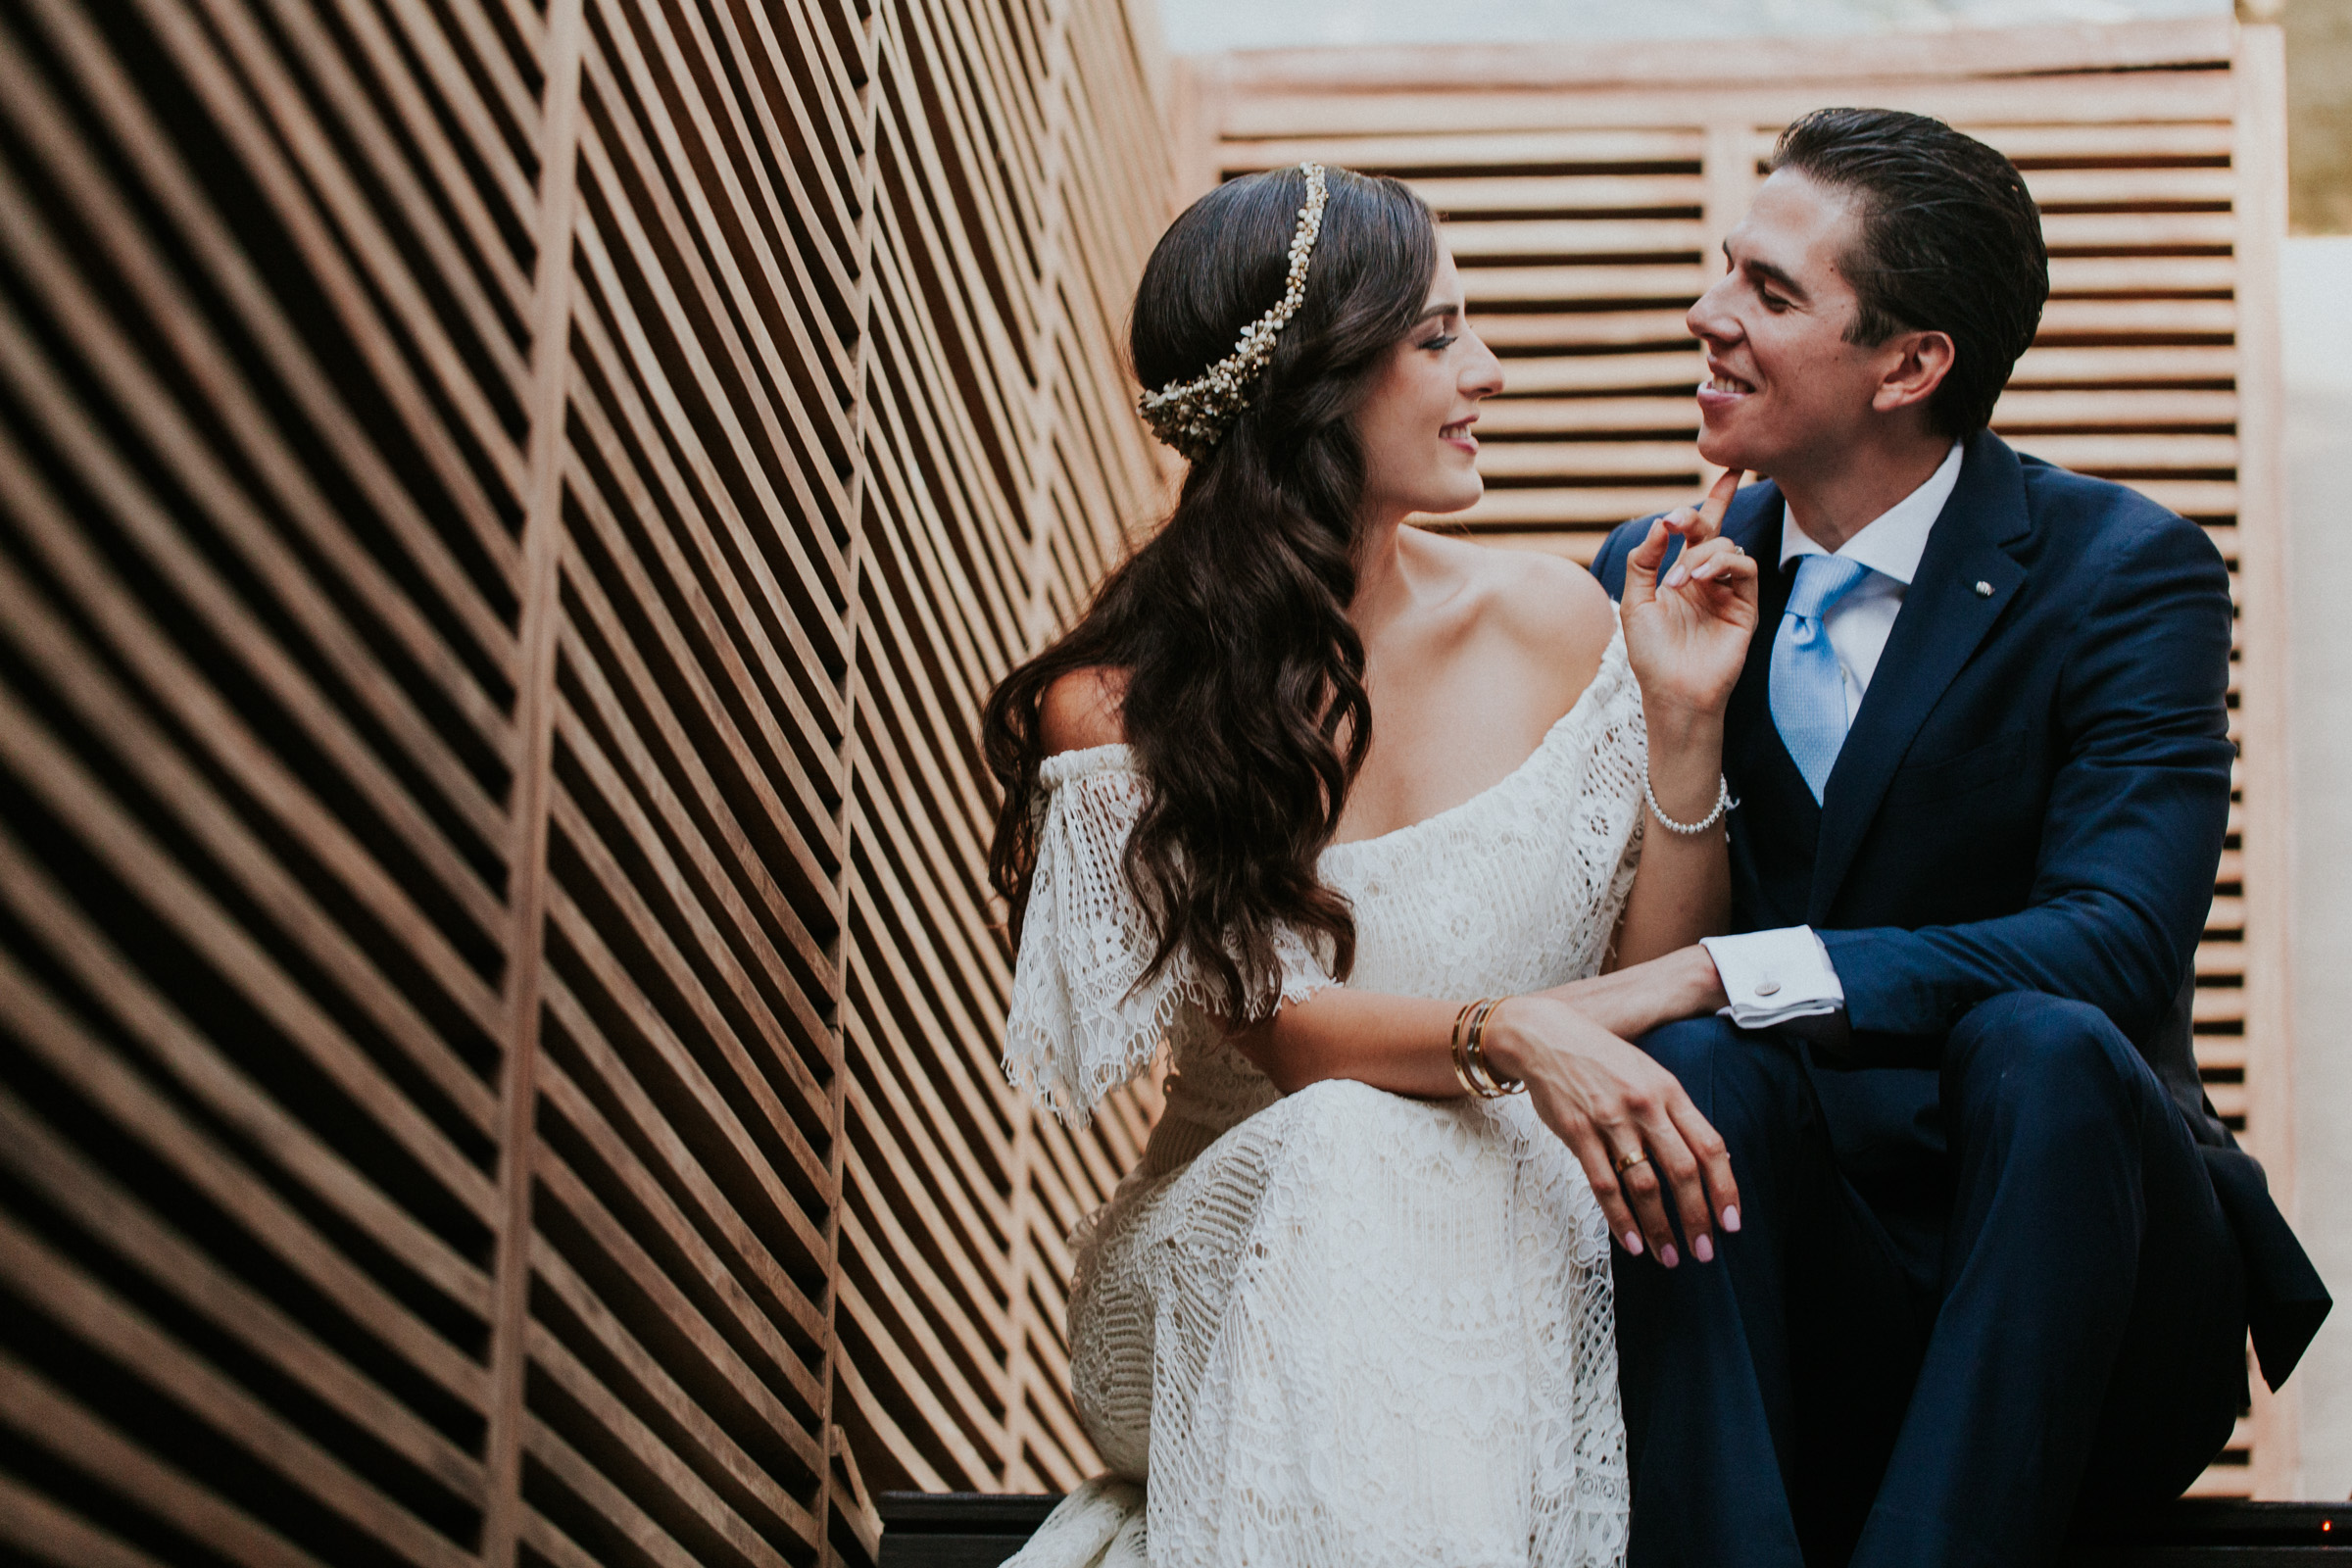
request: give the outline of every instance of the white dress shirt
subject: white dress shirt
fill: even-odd
[[[1824,629],[1843,674],[1848,725],[1857,714],[1936,520],[1959,480],[1964,446],[1956,441],[1936,470],[1919,487],[1831,552],[1810,537],[1785,509],[1780,558],[1785,570],[1804,555],[1832,555],[1867,565],[1872,572],[1825,612]],[[1756,1028],[1842,1009],[1843,991],[1826,951],[1809,927],[1800,926],[1703,940],[1730,999],[1724,1012],[1743,1027]]]

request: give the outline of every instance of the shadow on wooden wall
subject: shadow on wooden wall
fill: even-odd
[[[871,1556],[874,1487],[1059,1489],[1095,1462],[1069,1411],[1060,1333],[1065,1233],[1132,1157],[1150,1109],[1134,1097],[1083,1138],[1036,1122],[994,1067],[1008,969],[978,872],[994,796],[969,739],[979,697],[1156,508],[1161,470],[1131,412],[1115,347],[1129,293],[1174,189],[1152,25],[1116,0],[971,7],[945,0],[16,0],[0,11],[0,1556],[60,1564],[778,1564]]]

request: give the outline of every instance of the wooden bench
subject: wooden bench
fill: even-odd
[[[2201,1498],[2182,1500],[2139,1518],[2095,1523],[2078,1536],[2062,1559],[2065,1568],[2287,1568],[2291,1565],[2352,1564],[2352,1503],[2269,1502]],[[885,1493],[878,1499],[883,1531],[880,1568],[996,1568],[1023,1544],[1060,1498],[1051,1494],[1009,1494]]]

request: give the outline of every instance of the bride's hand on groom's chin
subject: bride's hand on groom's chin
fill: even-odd
[[[1653,739],[1676,726],[1703,725],[1719,718],[1744,664],[1747,644],[1759,619],[1757,563],[1721,532],[1721,525],[1742,474],[1735,469],[1722,476],[1699,509],[1681,509],[1656,519],[1644,540],[1627,556],[1621,602],[1628,656],[1641,684]],[[1660,577],[1670,539],[1682,537],[1685,548]]]
[[[1637,1255],[1646,1250],[1671,1269],[1681,1258],[1666,1205],[1670,1201],[1692,1255],[1702,1262],[1713,1261],[1715,1231],[1738,1231],[1738,1194],[1725,1145],[1672,1074],[1631,1044],[1554,995],[1537,994],[1510,998],[1489,1016],[1482,1050],[1494,1069],[1525,1081],[1534,1110],[1580,1160],[1618,1244]]]

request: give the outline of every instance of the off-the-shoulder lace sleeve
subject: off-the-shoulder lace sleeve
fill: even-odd
[[[1147,802],[1148,786],[1124,745],[1058,754],[1043,762],[1044,816],[1016,964],[1004,1054],[1006,1076],[1068,1125],[1084,1126],[1101,1099],[1149,1065],[1163,1036],[1185,1007],[1202,1007],[1209,993],[1181,954],[1148,983],[1143,980],[1155,945],[1148,916],[1128,882],[1122,863],[1127,840]],[[1303,940],[1286,929],[1277,938],[1285,1004],[1300,1002],[1335,982]]]

